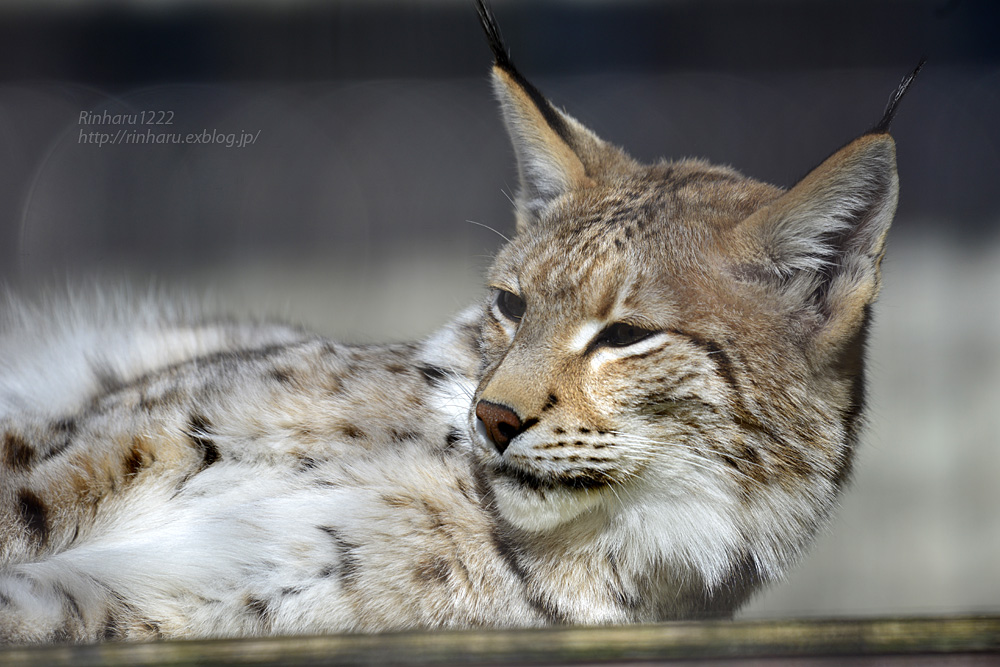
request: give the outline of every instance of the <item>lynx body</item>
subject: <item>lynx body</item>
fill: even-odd
[[[517,235],[501,250],[488,276],[489,294],[424,342],[366,347],[342,345],[286,326],[214,323],[210,316],[108,298],[36,309],[12,303],[5,307],[0,352],[0,639],[10,642],[233,636],[448,627],[640,622],[729,615],[757,588],[780,577],[827,519],[850,471],[864,400],[864,344],[884,243],[898,196],[893,143],[887,131],[902,85],[880,126],[838,151],[795,186],[785,191],[698,160],[641,165],[550,104],[510,63],[489,10],[480,9],[496,58],[492,77],[518,160]]]

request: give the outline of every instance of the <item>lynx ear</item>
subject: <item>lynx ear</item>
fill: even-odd
[[[791,307],[819,325],[818,336],[829,344],[850,337],[860,326],[868,306],[878,294],[880,266],[885,238],[895,212],[898,189],[894,142],[888,134],[870,134],[861,137],[834,154],[778,199],[749,217],[737,228],[739,254],[744,259],[735,270],[737,274],[773,284],[790,302]]]
[[[623,153],[603,142],[576,120],[556,108],[516,69],[511,61],[492,13],[482,0],[477,1],[479,16],[495,58],[492,74],[495,93],[500,103],[503,117],[514,147],[519,173],[519,187],[515,200],[518,230],[521,231],[538,220],[542,212],[551,202],[567,192],[593,185],[596,172],[625,157]]]

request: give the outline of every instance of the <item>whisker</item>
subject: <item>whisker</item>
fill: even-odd
[[[608,432],[616,436],[624,438],[638,444],[647,444],[686,449],[702,457],[707,459],[699,449],[691,445],[684,443],[662,440],[653,439],[648,437],[617,432]],[[731,458],[762,469],[766,469],[766,465],[741,457],[735,456],[731,456]]]
[[[459,391],[471,400],[474,395],[474,391],[466,386],[468,378],[458,372],[451,369],[439,367],[444,377],[452,381],[451,386],[457,387]]]
[[[645,437],[616,432],[615,435],[624,439],[626,443],[639,444],[653,444],[668,447],[673,447],[690,452],[695,457],[685,460],[689,465],[704,470],[717,473],[719,469],[716,462],[698,449],[684,443],[678,443],[656,440]],[[727,474],[734,474],[757,486],[764,487],[763,483],[739,470],[727,468]],[[739,457],[732,456],[734,460],[750,465],[765,469],[764,465]]]
[[[488,225],[471,220],[466,220],[466,222],[479,226],[493,232],[502,238],[509,243],[510,239],[500,232],[494,228]]]

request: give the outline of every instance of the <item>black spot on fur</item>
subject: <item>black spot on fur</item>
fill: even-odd
[[[447,434],[445,440],[445,451],[451,451],[456,449],[456,445],[460,442],[462,435],[460,431],[453,428]]]
[[[366,437],[366,433],[362,430],[352,425],[345,425],[340,428],[340,432],[344,435],[350,438],[354,439],[358,439]]]
[[[450,576],[452,569],[448,561],[443,557],[438,556],[429,561],[418,566],[415,572],[415,578],[421,582],[442,584],[447,582]]]
[[[114,393],[124,388],[125,384],[115,371],[107,367],[94,365],[92,368],[100,393],[105,395]]]
[[[54,438],[50,444],[48,449],[43,456],[43,460],[49,460],[61,454],[69,448],[72,443],[78,428],[76,419],[72,417],[68,417],[53,422],[50,426],[51,431],[53,432]]]
[[[63,418],[52,423],[52,429],[57,432],[69,435],[74,435],[76,432],[78,427],[77,420],[73,416],[69,417]]]
[[[749,445],[744,442],[739,452],[740,458],[757,467],[762,467],[762,462],[758,452],[753,446]]]
[[[327,396],[331,397],[335,397],[345,392],[346,388],[344,379],[340,377],[332,375],[326,375],[323,379],[323,388]]]
[[[44,545],[47,541],[49,536],[48,509],[42,500],[29,489],[22,489],[17,495],[17,508],[19,516],[34,543],[39,546]]]
[[[244,605],[251,614],[257,617],[262,621],[270,623],[271,610],[267,601],[263,599],[251,596],[247,596],[244,600]]]
[[[409,440],[416,440],[420,439],[420,434],[413,431],[403,431],[396,429],[390,429],[390,436],[393,441],[399,443]]]
[[[304,455],[300,455],[298,461],[298,472],[305,472],[316,468],[318,464],[316,460],[310,456]]]
[[[202,415],[196,413],[191,415],[185,434],[196,448],[201,449],[203,461],[202,469],[206,468],[220,460],[221,456],[215,443],[210,436],[212,432],[212,426],[210,421]]]
[[[4,435],[3,444],[3,448],[4,462],[10,469],[22,471],[30,468],[34,461],[36,456],[35,450],[18,434],[12,432],[8,432]]]
[[[431,385],[437,385],[444,381],[447,375],[447,371],[439,367],[431,365],[421,365],[417,367],[418,371],[422,374],[426,382]]]
[[[611,594],[617,605],[621,608],[632,611],[638,610],[642,605],[641,599],[627,592],[620,588],[610,587]]]
[[[113,613],[109,611],[105,619],[103,630],[100,635],[104,641],[122,638],[120,625],[118,620]]]
[[[559,401],[558,397],[554,394],[550,393],[545,404],[543,406],[541,410],[543,413],[553,408],[557,405]]]
[[[346,540],[337,529],[326,526],[317,527],[333,540],[338,558],[338,563],[335,569],[329,568],[325,569],[326,576],[330,576],[335,573],[339,578],[343,587],[349,587],[355,584],[360,574],[361,564],[356,552],[359,546]]]
[[[52,445],[43,455],[42,459],[47,461],[56,457],[67,451],[72,443],[72,438],[68,435]]]
[[[382,502],[391,507],[397,509],[403,509],[410,508],[413,504],[410,498],[402,496],[383,494],[381,497]]]
[[[269,378],[278,383],[287,386],[293,384],[292,372],[276,368],[271,370],[267,373]]]
[[[164,639],[161,630],[160,625],[157,621],[149,620],[148,619],[141,622],[142,629],[149,635],[157,639]]]
[[[432,505],[425,500],[421,500],[420,503],[425,514],[429,520],[432,531],[436,532],[446,525],[445,517],[445,513],[440,507]]]
[[[144,454],[142,449],[138,444],[134,444],[125,457],[123,461],[124,475],[128,478],[135,477],[145,465]]]

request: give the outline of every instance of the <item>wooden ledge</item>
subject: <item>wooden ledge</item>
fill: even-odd
[[[1000,615],[932,618],[890,618],[843,620],[718,621],[611,627],[568,627],[534,630],[480,630],[296,637],[238,640],[173,641],[152,643],[0,648],[0,664],[89,666],[94,665],[321,665],[540,664],[641,662],[647,665],[675,659],[720,660],[751,658],[756,665],[805,664],[853,659],[863,663],[893,664],[894,658],[911,665],[920,656],[932,664],[947,655],[960,664],[990,664],[1000,653]]]

